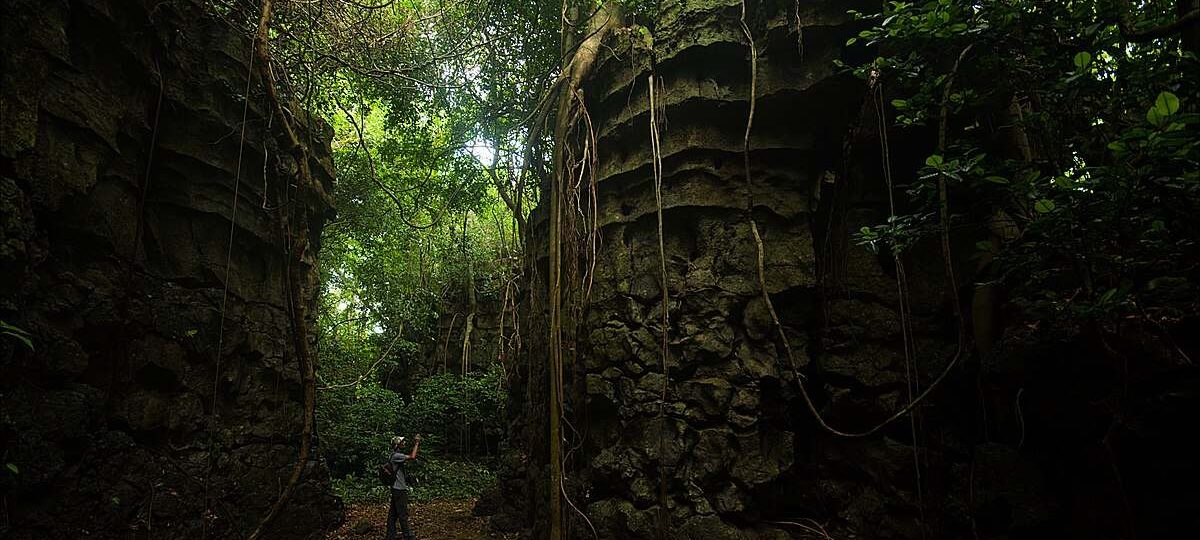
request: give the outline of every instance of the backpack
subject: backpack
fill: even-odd
[[[394,465],[389,461],[377,467],[377,476],[379,481],[382,486],[390,488],[394,483],[396,479]]]

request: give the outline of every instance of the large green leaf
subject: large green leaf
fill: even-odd
[[[1075,55],[1073,59],[1073,63],[1077,72],[1082,71],[1089,67],[1092,62],[1092,56],[1090,53],[1085,51],[1086,52],[1080,52]]]
[[[1159,93],[1155,100],[1154,105],[1150,107],[1146,114],[1147,120],[1152,124],[1158,127],[1164,127],[1168,122],[1168,118],[1178,112],[1180,108],[1180,101],[1176,95],[1170,92],[1163,91]]]
[[[1180,100],[1176,95],[1170,92],[1163,91],[1158,94],[1155,101],[1155,109],[1165,116],[1172,115],[1179,111],[1180,105]]]

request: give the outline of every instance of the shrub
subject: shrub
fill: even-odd
[[[375,468],[387,459],[389,439],[396,434],[423,434],[421,458],[405,467],[408,475],[419,480],[411,493],[414,500],[473,498],[495,481],[495,475],[487,465],[502,434],[503,396],[499,366],[493,366],[488,372],[463,375],[441,374],[426,378],[415,387],[413,401],[406,405],[399,395],[371,381],[357,387],[340,388],[323,393],[318,412],[320,444],[334,477],[333,490],[348,504],[388,501],[388,488],[379,485],[374,475]]]
[[[335,476],[345,474],[362,474],[369,475],[384,458],[390,439],[399,427],[403,403],[398,394],[386,389],[373,385],[354,388],[346,388],[323,394],[318,413],[320,443],[329,465]]]
[[[450,454],[466,457],[489,455],[502,434],[504,395],[500,387],[500,367],[494,364],[487,372],[462,375],[445,373],[432,376],[420,382],[415,389],[412,402],[403,409],[401,421],[401,433],[424,433],[426,438],[423,443],[427,449],[437,452],[440,458]]]
[[[387,502],[389,498],[389,489],[381,485],[371,476],[366,477],[350,474],[340,478],[335,478],[331,481],[333,492],[347,504],[355,504],[367,502]]]
[[[422,501],[445,499],[467,499],[477,497],[487,488],[494,484],[496,477],[492,469],[484,464],[465,461],[458,461],[435,458],[417,459],[412,465],[406,466],[406,471],[417,480],[411,494],[413,500]]]

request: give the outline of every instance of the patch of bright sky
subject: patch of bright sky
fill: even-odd
[[[491,166],[495,157],[495,149],[490,142],[481,138],[477,138],[467,144],[465,148],[468,152],[477,158],[479,162],[487,166]]]

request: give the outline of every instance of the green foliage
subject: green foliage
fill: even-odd
[[[886,2],[878,14],[851,13],[871,25],[850,41],[850,45],[878,47],[875,60],[846,69],[886,89],[896,126],[927,135],[938,128],[943,108],[949,115],[945,150],[929,157],[900,187],[907,193],[906,214],[860,232],[860,241],[870,247],[886,244],[901,252],[938,231],[929,218],[937,214],[936,184],[944,181],[951,193],[952,229],[986,237],[976,247],[990,256],[986,274],[1003,283],[1026,317],[1072,325],[1095,323],[1104,326],[1133,321],[1160,325],[1195,312],[1200,204],[1200,74],[1195,51],[1176,34],[1151,39],[1135,37],[1132,30],[1154,27],[1175,20],[1175,1],[1147,1],[1134,13],[1128,3],[1094,0],[1066,2],[931,0],[912,2]]]
[[[1156,127],[1163,128],[1171,121],[1171,117],[1179,111],[1179,100],[1174,94],[1165,91],[1160,93],[1156,98],[1153,106],[1150,107],[1147,113],[1147,120]]]
[[[425,459],[419,459],[410,466],[406,464],[406,471],[416,479],[417,483],[413,488],[411,495],[415,501],[423,501],[441,499],[465,499],[477,497],[486,489],[495,484],[496,477],[491,467],[475,462],[459,460],[446,460],[432,457]]]
[[[862,227],[857,236],[859,244],[864,246],[873,253],[879,253],[885,246],[892,255],[898,255],[912,248],[917,241],[932,234],[935,230],[934,220],[936,216],[932,213],[918,215],[906,215],[890,216],[887,223],[871,227],[867,226]]]
[[[6,336],[21,343],[31,351],[35,351],[31,335],[26,331],[10,324],[0,319],[0,335]]]
[[[328,390],[322,394],[322,405],[318,409],[318,425],[322,449],[335,478],[334,489],[347,503],[386,500],[388,491],[378,485],[372,472],[390,456],[389,440],[396,434],[424,434],[418,461],[406,465],[406,471],[420,481],[412,495],[418,499],[472,497],[494,480],[494,474],[483,464],[491,460],[500,436],[503,417],[503,393],[500,389],[500,369],[495,365],[488,372],[467,375],[443,374],[424,379],[415,388],[411,402],[405,404],[399,395],[371,380],[359,385]]]
[[[405,410],[404,421],[408,432],[419,432],[426,435],[425,445],[442,453],[455,453],[460,455],[483,454],[496,445],[502,433],[503,419],[504,393],[500,385],[502,372],[496,364],[483,374],[472,373],[465,377],[456,374],[446,373],[432,376],[421,381],[414,392],[412,402]]]
[[[406,394],[408,382],[425,374],[429,361],[418,355],[435,341],[438,317],[471,299],[497,302],[519,268],[520,239],[516,230],[536,201],[536,184],[523,151],[528,119],[558,62],[558,8],[550,4],[500,0],[481,4],[402,2],[379,5],[348,3],[286,3],[275,26],[303,39],[278,39],[274,46],[303,104],[329,121],[334,130],[333,157],[337,175],[334,193],[338,217],[324,228],[319,263],[322,291],[318,314],[322,337],[318,372],[324,385],[350,384],[385,373]]]
[[[371,474],[363,475],[350,474],[340,478],[333,478],[331,482],[333,492],[346,504],[350,505],[362,503],[379,503],[388,502],[390,495],[390,488],[381,485]]]
[[[391,435],[424,432],[432,476],[463,473],[463,483],[443,480],[432,493],[468,493],[472,478],[487,478],[486,471],[438,460],[447,458],[483,460],[498,442],[502,406],[499,371],[419,380],[429,372],[429,359],[421,356],[436,341],[439,317],[470,302],[497,304],[519,271],[523,240],[518,233],[538,197],[536,171],[547,170],[548,148],[538,144],[525,151],[530,119],[560,66],[560,4],[499,0],[480,3],[384,2],[278,2],[272,29],[272,55],[279,71],[280,91],[329,123],[333,130],[334,193],[337,216],[323,231],[319,261],[321,296],[317,311],[319,344],[317,420],[320,444],[346,500],[376,497],[370,472],[383,458]],[[212,11],[251,34],[257,23],[256,11],[226,0],[211,4]],[[474,365],[487,365],[495,359],[475,357]]]
[[[447,460],[431,457],[419,459],[405,466],[406,473],[416,481],[410,488],[410,498],[416,502],[445,499],[467,499],[477,497],[486,489],[495,483],[496,477],[491,468],[482,464],[467,461]],[[358,475],[352,474],[332,481],[333,490],[347,505],[368,502],[380,503],[388,501],[391,489],[380,485],[373,475]]]
[[[659,0],[614,0],[622,8],[622,12],[626,19],[641,25],[641,28],[645,29],[647,25],[652,25],[656,23],[656,18],[659,12]],[[647,28],[644,36],[652,40],[651,35]]]
[[[322,447],[326,454],[329,467],[336,473],[364,474],[369,476],[377,462],[382,462],[381,455],[387,451],[391,437],[402,430],[404,405],[398,394],[373,384],[352,388],[347,388],[323,393],[317,417]]]

